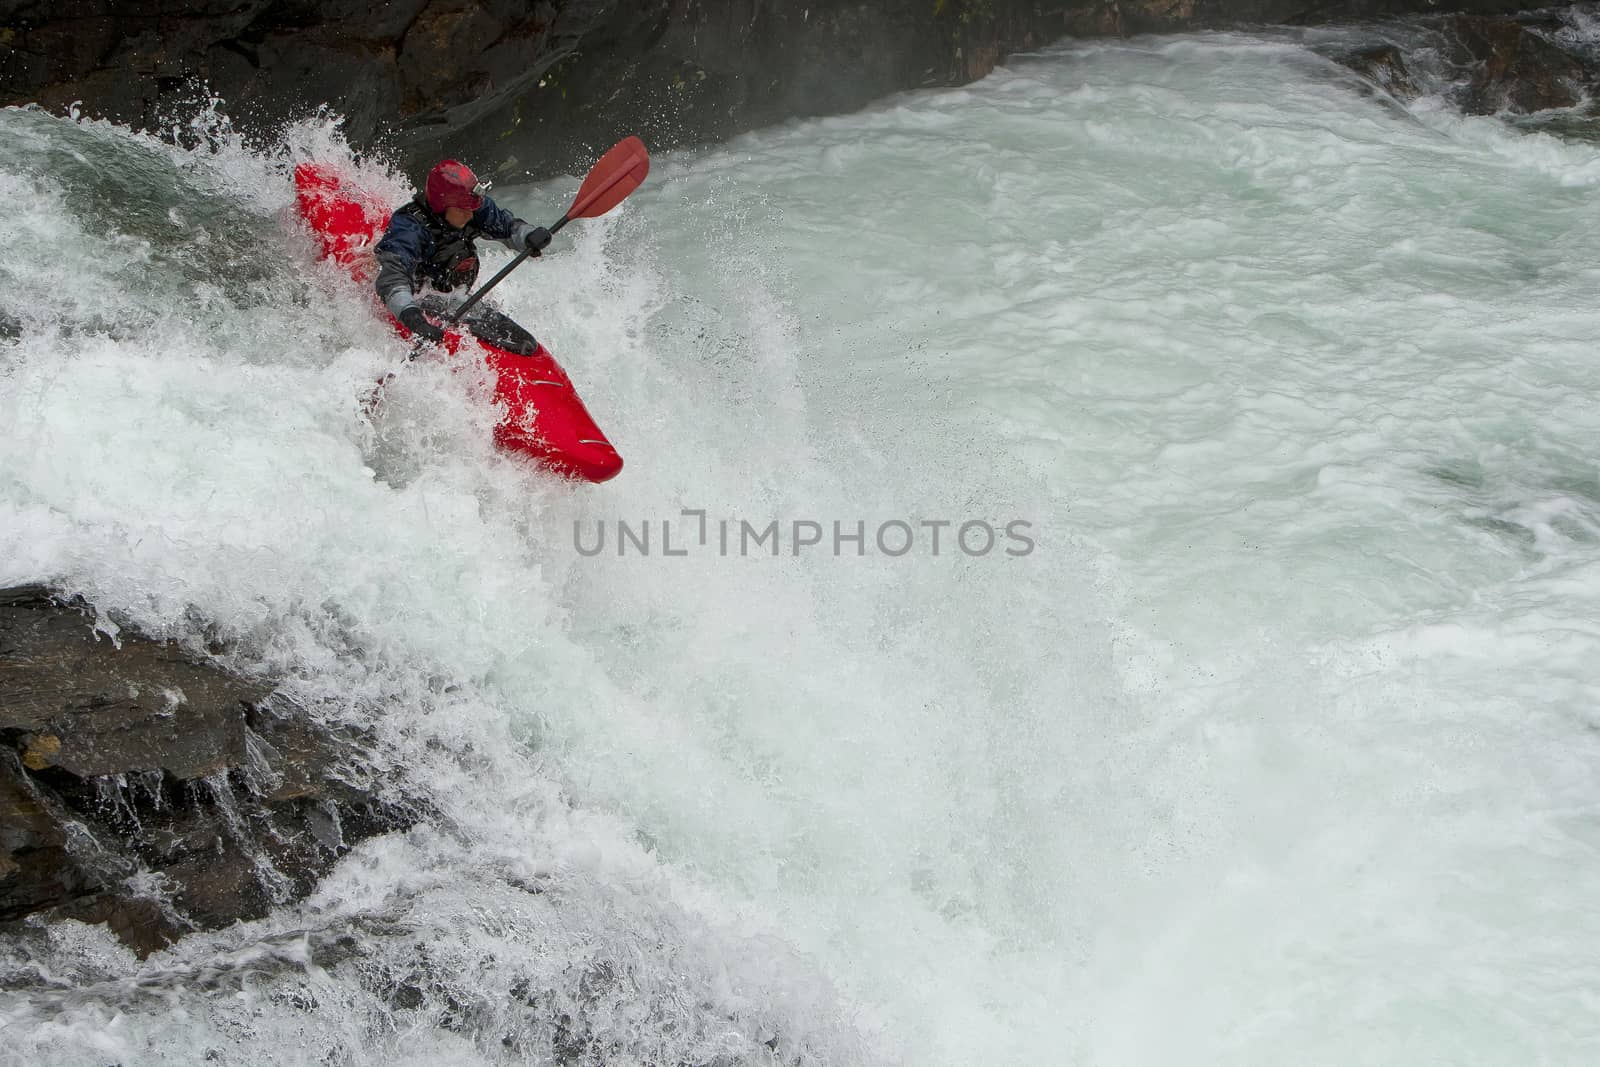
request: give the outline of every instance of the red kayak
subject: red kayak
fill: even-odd
[[[624,462],[587,411],[563,369],[541,343],[532,355],[518,355],[468,334],[448,330],[442,346],[455,355],[480,355],[495,374],[495,401],[504,408],[504,416],[494,430],[494,442],[503,449],[530,456],[556,473],[597,483],[611,479],[621,471]],[[322,256],[342,264],[359,283],[370,286],[377,270],[372,248],[387,228],[391,211],[342,178],[333,166],[302,162],[294,171],[299,212],[319,240]],[[397,332],[409,338],[409,331],[390,316]]]

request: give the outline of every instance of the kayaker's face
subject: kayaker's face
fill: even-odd
[[[472,218],[473,212],[467,208],[452,206],[445,209],[444,217],[449,225],[458,229],[464,227]]]

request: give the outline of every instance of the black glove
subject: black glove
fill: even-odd
[[[551,244],[552,234],[547,228],[540,226],[529,229],[526,233],[524,239],[524,249],[534,255],[539,255],[542,249]]]
[[[444,332],[428,320],[419,306],[411,305],[403,309],[398,317],[411,333],[429,342],[438,343],[444,340]]]

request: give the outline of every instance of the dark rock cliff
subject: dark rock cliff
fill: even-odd
[[[58,602],[39,586],[0,590],[0,924],[33,915],[104,923],[141,953],[163,946],[186,932],[262,916],[273,906],[306,894],[349,846],[366,836],[410,824],[407,808],[377,795],[362,771],[360,739],[326,730],[268,686],[233,676],[166,643],[123,632],[115,641],[97,631],[81,606]]]
[[[148,129],[169,126],[191,110],[206,89],[224,99],[237,128],[260,133],[323,104],[345,115],[352,143],[385,146],[413,162],[442,151],[506,160],[504,168],[541,175],[572,167],[625,132],[641,134],[657,149],[718,138],[784,118],[846,111],[888,92],[920,86],[958,84],[984,75],[1006,55],[1063,37],[1169,31],[1252,22],[1300,24],[1446,9],[1490,15],[1522,6],[1505,0],[888,0],[398,0],[369,4],[299,0],[205,0],[195,3],[12,0],[0,4],[0,105],[36,102],[55,110],[81,100],[85,111]]]

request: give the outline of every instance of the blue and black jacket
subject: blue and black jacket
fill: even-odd
[[[467,224],[459,229],[450,226],[443,216],[432,212],[420,193],[413,201],[394,212],[385,235],[374,248],[380,268],[375,283],[378,294],[392,315],[399,316],[425,284],[442,293],[458,288],[469,291],[479,272],[475,238],[480,236],[499,241],[514,251],[523,251],[530,226],[486,198]]]

